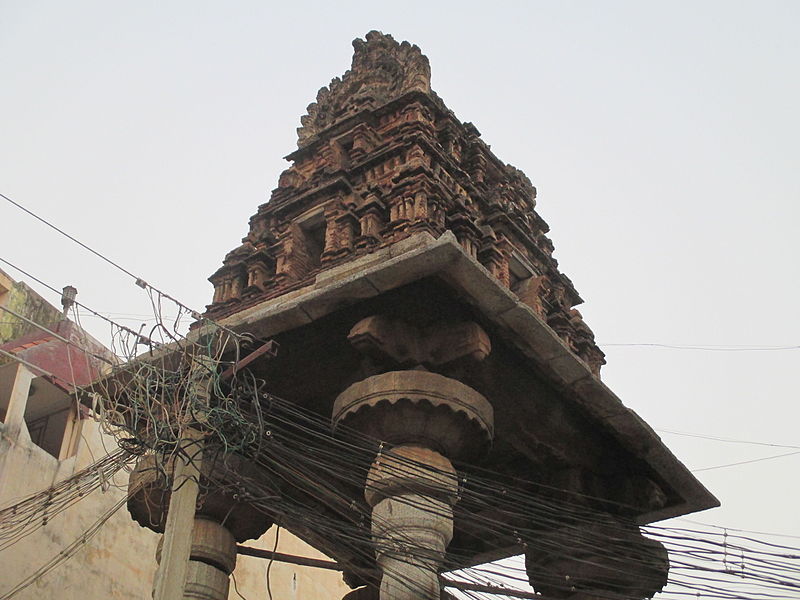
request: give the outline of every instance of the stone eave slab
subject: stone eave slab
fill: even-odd
[[[339,309],[429,276],[438,276],[496,325],[505,339],[536,364],[539,370],[566,399],[580,405],[589,416],[601,423],[622,446],[647,464],[682,500],[656,511],[640,515],[638,521],[645,524],[718,506],[719,502],[668,449],[657,434],[632,410],[624,406],[620,399],[596,377],[537,314],[497,281],[485,268],[462,249],[452,233],[448,232],[437,238],[423,231],[385,248],[320,273],[313,284],[241,311],[222,320],[222,324],[236,331],[266,338],[310,323]]]

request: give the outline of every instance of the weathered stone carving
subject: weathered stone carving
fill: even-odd
[[[468,255],[481,263],[501,284],[511,289],[557,331],[568,346],[598,374],[604,359],[589,329],[573,307],[582,302],[569,279],[559,271],[545,221],[535,212],[536,189],[522,171],[500,161],[483,141],[472,123],[461,123],[430,88],[430,66],[419,48],[375,31],[354,42],[355,51],[351,69],[320,91],[298,130],[298,149],[286,157],[294,164],[280,175],[278,186],[250,221],[250,229],[241,246],[227,255],[223,267],[210,277],[216,290],[207,315],[220,318],[311,283],[320,271],[394,243],[422,230],[438,236],[450,229]]]
[[[219,523],[206,518],[196,518],[193,525],[189,565],[183,599],[214,600],[224,600],[228,597],[229,577],[235,567],[237,556],[236,542],[231,532]],[[161,563],[162,539],[157,546],[156,561]]]
[[[307,107],[308,114],[301,118],[302,127],[298,128],[298,145],[302,147],[322,131],[334,124],[363,110],[376,108],[410,91],[430,92],[430,68],[428,60],[417,46],[404,42],[399,44],[390,36],[372,30],[366,36],[366,41],[359,39],[353,41],[354,53],[351,69],[340,78],[334,78],[329,85],[319,90],[316,101]],[[363,152],[363,141],[369,134],[360,137],[356,147]]]
[[[491,343],[487,334],[480,326],[473,322],[451,323],[438,323],[421,331],[409,323],[378,315],[362,319],[351,330],[348,336],[349,341],[364,354],[384,362],[390,362],[397,365],[422,366],[442,365],[460,360],[482,361],[491,351]]]
[[[383,573],[380,592],[380,600],[438,600],[440,596],[439,567],[444,558],[446,549],[453,536],[453,505],[457,502],[458,478],[450,462],[437,452],[419,446],[402,445],[376,458],[369,473],[364,496],[373,510],[371,528],[374,539],[382,541],[377,545],[377,564]]]
[[[526,568],[532,587],[547,597],[580,600],[593,600],[597,598],[618,598],[626,600],[641,600],[652,597],[666,585],[669,568],[668,553],[661,543],[643,536],[635,524],[618,520],[608,516],[605,521],[589,524],[582,523],[566,524],[561,528],[545,532],[528,543],[526,551]]]
[[[221,320],[246,310],[227,324],[277,336],[292,355],[257,367],[276,392],[319,415],[331,410],[335,436],[356,432],[384,442],[369,471],[348,482],[348,495],[363,509],[362,492],[371,511],[375,561],[355,554],[331,534],[315,536],[302,522],[292,525],[342,562],[348,584],[368,586],[346,596],[361,600],[375,598],[376,563],[382,572],[380,599],[437,597],[435,576],[449,543],[453,562],[459,567],[513,554],[525,542],[532,585],[555,598],[586,600],[607,597],[643,598],[657,590],[667,567],[661,552],[623,519],[651,520],[713,505],[714,500],[660,445],[657,438],[596,379],[605,359],[576,306],[582,302],[570,279],[559,270],[545,221],[536,213],[536,189],[523,172],[497,159],[473,124],[459,121],[430,88],[430,69],[419,49],[374,31],[356,42],[352,69],[323,89],[302,120],[297,147],[270,198],[252,217],[248,234],[211,278],[216,291],[207,316]],[[599,499],[590,509],[610,512],[611,526],[594,530],[556,530],[566,518],[534,525],[543,531],[539,539],[523,540],[514,532],[492,532],[451,520],[457,489],[451,461],[478,459],[505,475],[527,480],[531,493],[558,489],[573,503],[576,494]],[[289,499],[325,508],[324,501],[300,489],[285,491]],[[617,573],[640,561],[650,565],[630,576]],[[579,543],[588,536],[597,538],[591,549]],[[352,518],[329,511],[328,519]],[[525,527],[525,514],[512,517]],[[494,409],[499,433],[494,441]]]
[[[419,369],[382,373],[353,384],[338,396],[333,407],[334,426],[344,422],[372,437],[394,445],[415,444],[434,449],[448,457],[469,458],[482,451],[493,437],[493,410],[486,398],[472,388],[456,380]]]
[[[242,459],[230,456],[225,467],[211,460],[203,462],[201,486],[214,488],[214,492],[204,494],[197,508],[197,517],[220,523],[225,522],[225,527],[237,541],[260,537],[273,524],[258,509],[247,503],[245,498],[236,496],[232,491],[236,483],[226,474],[230,468],[242,473],[254,473],[255,469]],[[164,531],[170,498],[170,488],[174,459],[170,458],[164,463],[154,455],[146,455],[140,458],[130,477],[127,505],[132,518],[142,526],[159,533]]]

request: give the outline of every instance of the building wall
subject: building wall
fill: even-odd
[[[123,506],[77,554],[16,596],[15,600],[38,600],[57,597],[62,600],[84,600],[89,597],[128,600],[150,598],[156,566],[155,550],[160,536],[136,524]],[[127,472],[116,476],[106,491],[96,490],[13,546],[0,553],[0,562],[3,566],[0,578],[0,595],[6,592],[79,537],[104,512],[127,494]],[[74,456],[60,461],[32,443],[23,424],[18,441],[6,451],[6,461],[1,473],[0,507],[5,507],[26,496],[47,488],[97,460],[115,447],[113,439],[100,433],[98,423],[86,418],[82,423],[80,444]],[[270,570],[270,586],[274,600],[316,599],[339,600],[348,590],[339,572],[274,562]],[[234,575],[240,595],[231,583],[229,600],[254,600],[266,598],[266,572],[269,560],[240,555]],[[283,529],[279,535],[278,552],[317,558],[327,558]],[[275,526],[260,539],[248,541],[246,545],[270,550],[274,547]]]
[[[44,598],[84,599],[89,598],[140,599],[149,597],[155,565],[154,554],[158,536],[134,524],[123,507],[107,521],[97,534],[77,554],[48,573],[15,597],[21,600],[38,600]],[[33,443],[23,422],[16,440],[4,439],[4,461],[0,469],[0,506],[4,507],[49,487],[102,457],[114,447],[114,442],[100,433],[98,424],[91,420],[84,420],[81,425],[81,438],[74,456],[60,460]],[[108,490],[96,489],[65,511],[48,519],[47,524],[0,553],[0,562],[3,566],[0,582],[0,595],[34,572],[78,538],[107,510],[126,495],[127,473],[119,473],[110,483]],[[8,424],[3,424],[3,436]]]
[[[340,600],[350,589],[343,581],[340,572],[273,561],[269,571],[269,586],[273,600]],[[234,575],[240,592],[248,600],[256,600],[267,599],[267,569],[270,561],[264,559],[240,555]],[[277,552],[306,557],[331,560],[329,558],[284,529],[281,529],[278,538]],[[273,551],[277,527],[274,526],[258,540],[245,542],[245,545]],[[229,600],[242,600],[231,585]]]
[[[99,424],[79,410],[63,387],[64,380],[85,383],[97,376],[98,365],[88,362],[80,352],[18,319],[9,326],[6,312],[0,311],[0,340],[7,342],[3,347],[60,378],[52,382],[10,359],[0,362],[0,510],[68,478],[116,449],[116,441],[102,432]],[[155,554],[159,535],[136,524],[123,505],[77,553],[13,597],[17,600],[40,600],[48,597],[63,600],[107,599],[136,600],[150,598],[156,567]],[[47,517],[47,523],[5,550],[0,550],[0,597],[52,559],[92,526],[102,514],[127,496],[128,473],[120,472],[105,489],[95,490],[61,513]],[[270,587],[274,600],[309,599],[338,600],[349,590],[338,572],[273,562],[270,571]],[[62,313],[23,284],[13,281],[0,271],[0,305],[5,305],[35,321],[60,332],[62,336],[103,356],[108,351],[72,324],[62,320]],[[230,585],[230,600],[256,600],[267,598],[266,573],[268,561],[241,555],[234,575],[239,591]],[[33,442],[26,423],[35,423],[41,414],[59,415],[47,429],[61,427],[63,435],[42,447]],[[286,531],[279,533],[278,552],[318,558],[326,557]],[[260,539],[246,542],[249,546],[273,550],[275,531],[274,527]],[[65,409],[71,418],[62,419]]]
[[[42,325],[49,327],[56,324],[62,317],[62,313],[24,283],[12,280],[7,274],[0,270],[0,307],[6,307]],[[39,331],[36,327],[0,309],[0,344]],[[9,361],[0,356],[0,364]]]

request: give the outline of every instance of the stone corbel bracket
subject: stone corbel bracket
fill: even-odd
[[[406,322],[380,315],[367,317],[358,322],[350,331],[348,339],[354,347],[366,356],[382,361],[405,365],[440,366],[460,360],[479,362],[485,359],[491,352],[491,343],[488,335],[477,323],[471,322],[440,324],[421,330]]]

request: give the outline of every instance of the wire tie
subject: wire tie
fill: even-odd
[[[725,571],[728,572],[727,557],[727,528],[724,528],[723,543],[723,549],[724,553],[723,558],[723,566]]]
[[[522,545],[523,545],[523,541],[518,532],[519,531],[514,530],[513,533],[516,539],[517,544]]]
[[[145,290],[148,286],[147,282],[142,279],[137,277],[135,284],[139,287]]]
[[[106,478],[105,474],[100,470],[98,470],[98,474],[100,481],[101,486],[101,490],[105,493],[109,489],[110,485]]]

